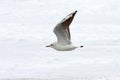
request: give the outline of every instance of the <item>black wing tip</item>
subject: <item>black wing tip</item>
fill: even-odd
[[[78,11],[77,10],[73,12],[73,15],[75,15]]]
[[[76,13],[79,11],[75,10],[75,14]]]

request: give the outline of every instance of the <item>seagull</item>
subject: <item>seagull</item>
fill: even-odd
[[[75,49],[79,47],[73,45],[71,41],[70,27],[69,29],[69,27],[74,18],[74,17],[77,12],[77,10],[73,12],[68,15],[60,22],[56,25],[53,31],[55,34],[57,38],[57,42],[55,42],[51,44],[46,46],[46,47],[50,47],[55,49],[59,51],[70,51]]]

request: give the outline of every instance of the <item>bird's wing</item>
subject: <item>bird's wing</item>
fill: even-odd
[[[72,22],[75,15],[77,11],[75,11],[65,17],[60,23],[58,23],[54,29],[54,32],[57,37],[58,43],[62,44],[66,44],[64,45],[69,44],[71,43],[71,38],[70,31],[69,27],[71,23]]]

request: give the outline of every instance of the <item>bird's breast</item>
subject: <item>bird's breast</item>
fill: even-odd
[[[55,49],[61,51],[70,51],[75,49],[76,47],[72,45],[57,45],[53,47]]]

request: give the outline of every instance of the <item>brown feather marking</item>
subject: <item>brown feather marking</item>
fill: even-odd
[[[72,16],[68,18],[68,19],[63,22],[62,23],[64,29],[66,30],[68,38],[71,39],[70,28],[69,27],[74,18],[75,15],[77,11],[75,11],[75,12],[68,15],[68,16],[71,15],[72,15]]]
[[[71,39],[70,28],[68,27],[67,26],[68,38]]]

